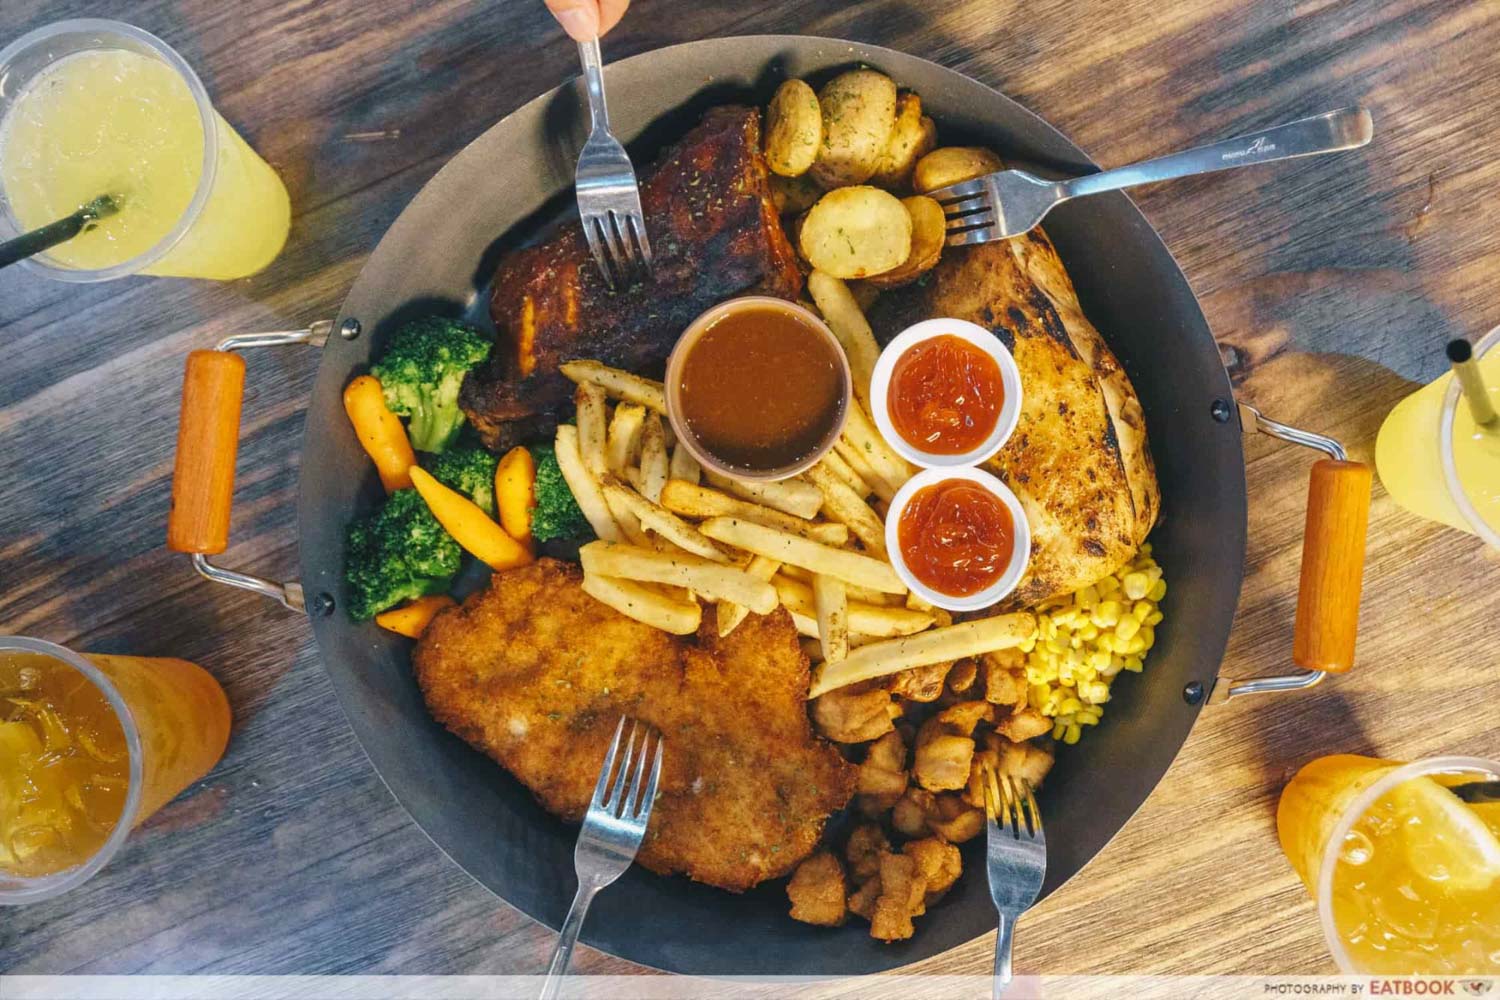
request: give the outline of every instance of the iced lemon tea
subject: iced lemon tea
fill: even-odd
[[[1500,973],[1500,802],[1495,800],[1500,764],[1472,758],[1440,758],[1408,765],[1356,755],[1335,755],[1314,760],[1296,775],[1281,796],[1277,819],[1282,848],[1316,900],[1332,954],[1345,972],[1375,974],[1491,975]]]
[[[113,854],[128,832],[218,763],[227,741],[230,719],[225,693],[208,673],[186,660],[105,655],[82,656],[38,640],[0,637],[0,903],[30,901],[55,894],[87,878]]]

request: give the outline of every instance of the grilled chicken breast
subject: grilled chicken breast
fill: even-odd
[[[795,299],[803,286],[795,257],[773,205],[761,145],[760,112],[751,108],[727,106],[709,110],[703,121],[666,153],[642,183],[642,206],[654,255],[653,279],[612,293],[602,280],[577,221],[567,223],[551,241],[506,255],[497,268],[490,307],[500,338],[490,361],[466,379],[460,398],[464,410],[489,447],[497,449],[547,434],[555,427],[559,408],[571,398],[572,386],[558,369],[563,361],[588,358],[657,378],[677,337],[700,312],[729,297],[752,293]]]
[[[1158,518],[1160,495],[1139,401],[1126,373],[1084,314],[1056,250],[1039,228],[1024,236],[972,247],[948,249],[925,283],[883,293],[870,315],[877,337],[886,342],[908,324],[935,316],[969,320],[993,332],[1010,349],[1022,374],[1024,398],[1017,430],[987,467],[1011,487],[1025,507],[1032,535],[1032,554],[1027,573],[1001,608],[1027,607],[1096,582],[1133,556]]]
[[[664,737],[664,764],[660,792],[638,860],[653,871],[680,874],[735,892],[788,873],[816,847],[828,816],[848,803],[858,770],[811,730],[806,708],[810,669],[789,614],[779,607],[771,616],[750,615],[725,639],[716,639],[713,614],[698,641],[680,639],[622,615],[582,592],[579,566],[545,558],[530,566],[493,575],[489,588],[433,619],[412,656],[418,682],[433,715],[456,734],[503,765],[530,789],[548,810],[572,822],[585,814],[603,759],[622,713],[655,725]]]

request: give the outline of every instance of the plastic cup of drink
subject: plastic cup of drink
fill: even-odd
[[[1382,483],[1397,504],[1418,515],[1479,536],[1500,551],[1500,436],[1478,432],[1451,371],[1397,403],[1380,428],[1376,446],[1376,465]],[[1500,326],[1476,342],[1473,353],[1491,393],[1491,401],[1500,403]]]
[[[132,25],[101,19],[65,20],[34,30],[0,50],[0,240],[8,239],[66,216],[93,199],[106,194],[120,198],[120,212],[60,246],[22,262],[29,270],[63,281],[94,282],[141,274],[226,280],[248,276],[266,267],[279,254],[289,232],[290,206],[285,187],[277,174],[215,110],[199,78],[182,57],[158,38]],[[161,154],[162,143],[174,143],[171,157]]]
[[[1429,792],[1452,797],[1449,791],[1430,787],[1500,780],[1500,762],[1457,756],[1431,758],[1408,764],[1356,755],[1333,755],[1317,759],[1300,770],[1282,793],[1276,816],[1282,850],[1314,898],[1328,948],[1343,974],[1500,974],[1500,922],[1478,920],[1478,932],[1444,924],[1437,913],[1467,913],[1470,906],[1489,907],[1482,912],[1500,915],[1500,877],[1483,889],[1464,888],[1459,908],[1437,909],[1458,878],[1448,878],[1448,886],[1417,870],[1405,848],[1403,828],[1426,822],[1428,835],[1451,839],[1457,824],[1444,824],[1444,815],[1393,806],[1392,794],[1422,781]],[[1480,824],[1488,823],[1492,834],[1500,833],[1499,802],[1476,807],[1458,803]],[[1392,901],[1403,907],[1416,904],[1409,912],[1396,913]],[[1424,911],[1430,925],[1415,926]],[[1368,830],[1385,830],[1372,837]]]
[[[179,659],[76,653],[57,644],[24,637],[0,636],[0,661],[17,654],[48,658],[47,668],[76,672],[80,683],[91,685],[101,693],[122,733],[127,753],[127,787],[119,816],[102,842],[87,856],[68,859],[73,863],[44,874],[20,875],[0,861],[0,905],[19,905],[49,900],[87,881],[111,860],[132,830],[212,768],[223,755],[229,734],[230,712],[224,692],[212,676],[195,664]],[[5,821],[4,796],[15,792],[4,787],[6,776],[0,774],[0,826]]]

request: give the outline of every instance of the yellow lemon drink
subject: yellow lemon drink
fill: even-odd
[[[1382,425],[1376,443],[1376,464],[1382,484],[1399,505],[1420,516],[1481,536],[1494,547],[1500,548],[1500,437],[1478,428],[1467,404],[1460,396],[1451,371],[1397,403]],[[1500,409],[1500,327],[1475,344],[1474,353],[1492,404]]]
[[[224,753],[231,717],[224,692],[207,672],[185,660],[111,655],[79,655],[53,644],[19,637],[0,637],[0,904],[20,904],[48,899],[86,880],[112,857],[130,830],[211,769]]]
[[[1440,758],[1408,765],[1355,755],[1336,755],[1318,759],[1300,771],[1282,794],[1277,820],[1283,849],[1316,900],[1329,946],[1342,970],[1349,973],[1399,975],[1471,975],[1500,973],[1500,803],[1486,800],[1500,776],[1500,764],[1473,758]],[[1463,786],[1487,790],[1470,803],[1453,790]]]
[[[8,81],[0,101],[0,186],[9,229],[22,233],[64,217],[101,195],[112,195],[121,209],[34,261],[50,275],[68,280],[101,280],[133,273],[224,279],[243,277],[261,270],[279,254],[289,230],[290,203],[280,178],[213,109],[194,72],[161,41],[130,26],[106,21],[73,21],[42,28],[0,52],[0,77]]]

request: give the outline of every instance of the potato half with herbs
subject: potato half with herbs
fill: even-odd
[[[995,153],[982,147],[943,147],[934,150],[917,161],[912,178],[913,189],[919,194],[925,194],[943,187],[1004,169],[1003,163]]]
[[[871,276],[870,283],[878,288],[892,288],[915,280],[939,262],[946,238],[946,218],[940,204],[934,199],[923,194],[902,199],[901,203],[909,213],[912,223],[911,249],[908,258],[901,264],[887,272]]]
[[[801,176],[812,167],[823,142],[823,117],[818,96],[807,83],[799,79],[790,79],[781,84],[767,107],[765,154],[768,166],[776,174],[788,177]]]
[[[924,116],[920,98],[915,92],[905,91],[897,96],[896,117],[890,138],[869,182],[882,187],[897,189],[905,187],[909,183],[916,162],[936,147],[936,126],[931,118]]]
[[[807,213],[798,237],[803,256],[816,269],[841,279],[863,278],[888,271],[902,264],[910,256],[912,239],[912,219],[905,206],[890,192],[867,186],[849,186],[830,191]]]
[[[831,189],[864,183],[874,173],[889,142],[896,118],[896,86],[888,76],[872,70],[861,69],[840,74],[823,87],[818,96],[822,117],[823,133],[822,144],[811,170],[813,176],[823,187]]]

